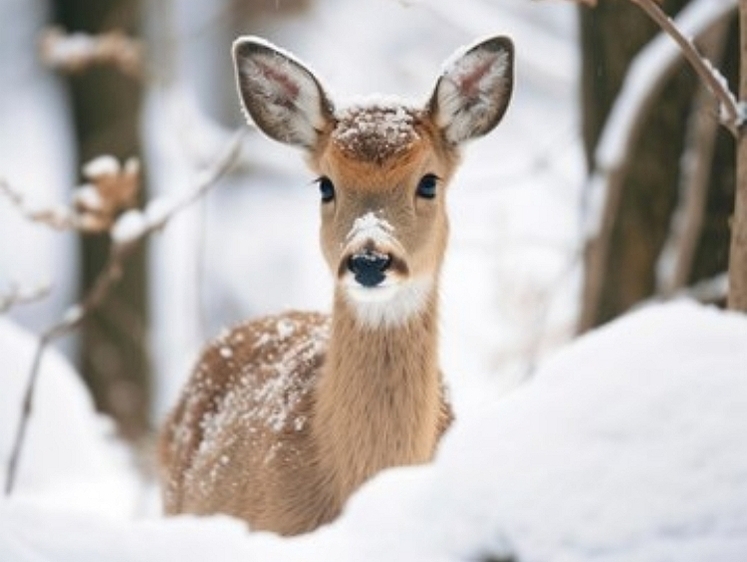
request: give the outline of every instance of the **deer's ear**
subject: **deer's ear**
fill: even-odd
[[[437,82],[428,106],[431,117],[437,126],[441,128],[448,141],[455,144],[486,134],[496,126],[503,116],[510,100],[513,87],[513,65],[514,51],[512,41],[506,37],[495,37],[481,42],[465,51],[456,52],[445,64],[443,72]]]
[[[239,94],[245,111],[254,123],[268,136],[281,142],[309,149],[315,145],[319,132],[325,128],[333,113],[333,107],[319,81],[311,71],[293,57],[260,38],[252,37],[241,37],[234,42],[232,49]]]

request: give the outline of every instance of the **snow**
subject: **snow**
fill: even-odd
[[[110,516],[134,516],[138,497],[138,485],[129,456],[123,445],[115,440],[113,423],[94,412],[92,401],[84,387],[78,373],[53,349],[48,349],[42,358],[30,423],[17,474],[13,503],[36,505],[73,512],[84,512]],[[2,375],[0,379],[0,456],[5,470],[5,460],[9,457],[20,410],[25,385],[37,344],[36,338],[7,319],[0,318],[0,357],[2,361]],[[74,307],[69,310],[70,315],[80,313]],[[6,476],[3,471],[2,480],[4,484]],[[9,559],[0,555],[1,560]]]
[[[355,219],[350,230],[346,236],[346,240],[349,246],[370,240],[380,244],[386,244],[391,243],[394,232],[394,227],[382,217],[373,212],[367,212],[367,213]]]
[[[118,175],[120,171],[120,163],[116,158],[110,155],[101,155],[86,163],[83,167],[83,175],[90,180],[93,180],[101,177],[114,176]]]
[[[16,499],[0,502],[0,560],[53,559],[60,562],[106,559],[120,562],[158,559],[203,560],[205,553],[219,549],[219,560],[283,560],[288,561],[461,560],[512,554],[517,560],[630,561],[740,561],[747,557],[747,457],[743,437],[747,428],[747,319],[742,315],[682,301],[647,307],[582,337],[547,361],[529,384],[474,411],[460,412],[432,465],[387,470],[363,486],[337,521],[315,532],[289,540],[266,533],[247,533],[241,524],[225,517],[128,520],[124,518],[64,513],[55,506]],[[71,412],[63,400],[47,403],[47,415]]]
[[[143,235],[150,225],[144,213],[137,209],[130,209],[119,216],[110,230],[111,237],[114,242],[122,245],[132,242]]]
[[[622,166],[641,125],[641,118],[656,91],[663,85],[663,78],[670,74],[682,59],[681,50],[670,36],[662,32],[646,45],[636,56],[631,64],[621,89],[613,105],[600,137],[594,156],[596,170],[588,184],[588,197],[585,229],[587,238],[593,238],[599,231],[603,214],[601,211],[608,196],[609,186],[614,172]],[[685,36],[697,36],[736,7],[736,0],[699,0],[688,4],[673,21]],[[717,81],[724,81],[723,77],[710,63],[705,61]]]
[[[76,32],[65,36],[55,37],[55,40],[50,42],[46,55],[51,65],[61,65],[68,64],[72,61],[84,60],[94,55],[97,50],[97,39],[85,33]]]
[[[336,114],[337,124],[332,133],[332,140],[345,152],[370,158],[372,154],[378,159],[382,160],[398,154],[408,149],[420,137],[414,126],[416,120],[414,110],[403,103],[383,103],[375,98],[368,103],[359,105],[351,105]]]
[[[37,34],[48,16],[49,3],[39,0],[4,0],[0,5],[0,21],[4,26],[0,39],[3,56],[0,60],[0,76],[3,86],[0,90],[0,176],[15,190],[23,194],[25,200],[37,208],[49,208],[56,202],[69,200],[68,188],[76,183],[73,162],[74,135],[61,83],[42,67],[38,59]],[[52,283],[53,287],[49,297],[11,310],[12,318],[37,331],[54,322],[78,291],[75,270],[78,243],[74,234],[61,234],[45,227],[31,224],[19,214],[18,209],[0,199],[0,286],[15,280],[21,287]]]
[[[681,50],[668,35],[662,33],[645,46],[632,62],[626,79],[606,123],[595,154],[597,166],[603,169],[608,169],[618,166],[627,149],[629,143],[634,141],[631,129],[635,122],[635,116],[651,94],[651,89],[657,86],[657,77],[668,74],[676,63],[682,59]],[[675,23],[686,36],[691,35],[696,36],[734,9],[737,4],[736,0],[699,0],[686,6],[675,19]]]
[[[84,184],[74,191],[74,201],[77,207],[90,211],[102,210],[104,205],[103,200],[99,192],[94,185],[88,184]]]
[[[496,131],[468,148],[448,193],[451,239],[441,281],[442,364],[458,419],[432,465],[388,470],[360,489],[337,522],[312,534],[285,541],[267,533],[248,534],[243,523],[223,517],[162,519],[154,485],[142,482],[122,447],[111,439],[111,425],[95,414],[76,374],[52,349],[45,359],[16,496],[0,500],[0,561],[203,560],[208,552],[219,560],[473,560],[512,552],[520,560],[744,560],[747,556],[745,429],[745,319],[685,302],[643,309],[562,349],[572,333],[579,281],[578,201],[585,169],[578,132],[575,9],[568,3],[468,0],[423,0],[405,9],[400,2],[319,0],[303,15],[255,29],[310,62],[346,101],[363,92],[386,91],[401,99],[427,100],[443,60],[457,46],[487,35],[508,34],[516,44],[516,85],[510,109]],[[282,145],[251,134],[236,169],[208,199],[179,213],[150,245],[157,420],[172,405],[204,341],[222,327],[260,314],[293,308],[329,310],[331,279],[318,249],[318,198],[301,158]],[[170,69],[149,83],[142,119],[149,189],[156,196],[121,236],[133,236],[141,220],[153,226],[185,201],[200,169],[212,162],[240,117],[228,53],[236,22],[223,20],[228,0],[211,3],[174,3],[175,22],[163,17],[159,3],[148,3],[149,38],[156,69]],[[67,201],[64,190],[75,184],[68,147],[73,145],[61,97],[32,62],[34,25],[43,19],[35,2],[12,0],[0,4],[34,11],[24,19],[0,9],[22,34],[0,34],[6,52],[0,134],[2,174],[32,200]],[[72,244],[16,219],[16,210],[0,208],[2,236],[12,233],[14,244],[0,244],[0,274],[29,287],[38,275],[67,287],[42,316],[33,306],[13,309],[28,324],[44,326],[58,320],[74,297]],[[6,458],[34,343],[29,335],[0,318],[0,459]],[[257,389],[268,408],[261,414],[271,427],[300,432],[310,420],[287,417],[287,401],[270,386]],[[221,361],[238,361],[238,339],[228,339],[216,354]],[[289,335],[294,326],[278,323],[272,329]],[[218,455],[218,467],[235,462],[231,455]]]
[[[62,318],[62,322],[65,324],[71,325],[76,323],[80,321],[83,315],[84,311],[82,306],[77,304],[70,307],[63,313]]]

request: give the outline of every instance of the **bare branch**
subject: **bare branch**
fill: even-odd
[[[0,178],[0,195],[4,195],[19,211],[23,217],[33,222],[39,222],[58,230],[76,229],[75,221],[69,209],[63,207],[40,209],[34,209],[27,204],[23,195],[9,184],[4,178]]]
[[[32,287],[23,287],[16,283],[11,283],[6,292],[0,292],[0,314],[4,313],[14,306],[33,302],[45,298],[51,290],[51,285],[47,284],[39,285]]]
[[[103,233],[109,230],[120,212],[135,205],[140,187],[140,166],[137,158],[129,158],[122,168],[114,156],[102,155],[83,166],[83,175],[90,182],[75,188],[72,208],[60,206],[48,208],[36,209],[29,206],[20,192],[14,189],[4,180],[0,178],[0,193],[6,196],[28,220],[44,224],[58,230],[77,230],[83,233]]]
[[[132,210],[121,216],[111,227],[112,243],[107,261],[95,281],[93,286],[80,302],[67,310],[60,321],[47,328],[41,335],[25,388],[22,412],[18,424],[11,456],[8,463],[5,490],[6,497],[12,493],[27,426],[32,412],[34,392],[42,356],[47,345],[52,341],[70,332],[79,326],[83,321],[102,301],[110,289],[121,277],[125,259],[133,252],[137,245],[155,231],[163,228],[176,214],[207,193],[230,168],[237,158],[246,129],[242,127],[233,137],[217,159],[214,165],[200,174],[191,190],[183,197],[168,204],[157,200],[150,203],[144,213]]]
[[[654,0],[630,0],[645,11],[659,26],[666,33],[676,42],[682,53],[699,77],[721,104],[721,122],[736,138],[738,130],[745,120],[745,115],[736,98],[729,88],[727,82],[718,70],[714,68],[710,61],[701,55],[698,51],[692,40],[686,37],[679,28]],[[736,8],[736,0],[722,0],[722,4],[730,4]]]

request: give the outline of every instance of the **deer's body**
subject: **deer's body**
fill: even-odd
[[[207,347],[162,434],[161,449],[166,513],[226,513],[245,519],[252,527],[290,535],[308,531],[336,517],[354,489],[385,467],[429,462],[451,418],[438,363],[437,288],[448,232],[443,189],[458,163],[458,143],[490,131],[503,114],[510,94],[512,54],[510,42],[500,37],[477,45],[443,73],[426,108],[376,102],[336,112],[315,76],[294,59],[255,39],[238,40],[234,49],[240,91],[246,110],[262,130],[275,139],[306,148],[311,168],[321,176],[322,206],[321,248],[336,282],[332,316],[297,312],[259,319],[233,329]]]

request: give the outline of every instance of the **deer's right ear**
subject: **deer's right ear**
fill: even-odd
[[[234,42],[232,50],[239,94],[246,113],[262,131],[270,137],[281,142],[309,149],[315,145],[319,134],[332,118],[333,108],[319,81],[310,70],[290,55],[280,50],[262,39],[254,37],[241,37]]]
[[[513,86],[513,67],[514,51],[512,41],[507,37],[500,36],[485,40],[466,50],[460,50],[446,63],[444,71],[438,80],[428,106],[431,116],[444,133],[446,139],[454,145],[484,135],[494,128],[503,116],[510,100]]]

